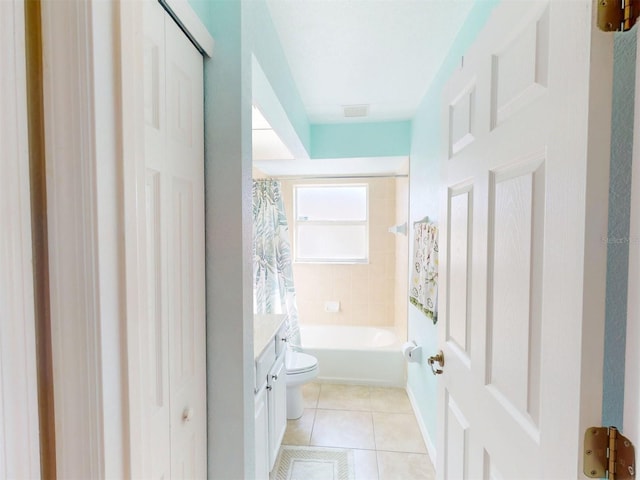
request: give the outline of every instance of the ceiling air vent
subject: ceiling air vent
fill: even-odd
[[[359,117],[364,117],[368,116],[369,112],[369,105],[366,104],[362,105],[342,105],[343,109],[344,117],[348,118]]]

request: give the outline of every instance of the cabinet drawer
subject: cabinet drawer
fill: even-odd
[[[271,340],[256,360],[256,367],[255,387],[256,392],[266,380],[267,376],[273,365],[276,358],[275,340]]]
[[[279,356],[283,353],[287,345],[285,336],[287,331],[286,325],[283,324],[281,328],[278,331],[275,336],[275,343],[276,355]]]

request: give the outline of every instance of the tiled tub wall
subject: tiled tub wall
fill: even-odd
[[[396,259],[395,268],[395,316],[396,330],[399,337],[404,341],[407,337],[408,280],[409,270],[409,241],[412,237],[412,227],[408,224],[407,231],[407,235],[398,234],[394,235],[395,239],[395,255]],[[395,225],[400,225],[408,221],[409,189],[409,182],[407,177],[400,177],[395,179],[396,184],[395,221]]]
[[[386,178],[368,179],[282,181],[285,206],[291,229],[293,229],[293,185],[298,184],[320,184],[367,183],[369,187],[370,245],[370,263],[353,265],[297,264],[293,266],[300,322],[307,324],[330,324],[382,326],[392,327],[398,324],[401,333],[406,331],[407,237],[389,233],[389,227],[406,221],[408,186],[406,179]],[[324,312],[324,303],[330,300],[340,301],[340,310],[337,314]]]

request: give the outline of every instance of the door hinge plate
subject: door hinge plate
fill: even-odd
[[[584,442],[584,474],[591,478],[605,478],[613,480],[635,480],[635,450],[633,444],[625,437],[621,435],[615,427],[589,427],[585,433]]]
[[[635,24],[637,19],[640,14],[640,0],[598,0],[597,21],[599,29],[606,32],[627,31],[631,29]]]

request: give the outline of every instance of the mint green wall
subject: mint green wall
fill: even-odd
[[[411,121],[396,121],[394,122],[364,123],[332,124],[312,124],[311,129],[311,158],[321,159],[326,158],[349,158],[385,156],[406,156],[410,153],[411,137]]]
[[[302,101],[294,81],[267,6],[265,0],[251,0],[252,4],[249,27],[252,43],[252,50],[255,57],[286,113],[289,121],[295,130],[300,140],[308,153],[310,149],[310,135],[308,118]],[[269,112],[264,112],[270,122]],[[278,125],[271,125],[278,132]]]
[[[410,167],[410,224],[427,216],[437,222],[441,207],[439,199],[441,185],[439,161],[441,156],[440,124],[441,120],[441,91],[446,81],[458,66],[463,55],[481,30],[498,1],[494,0],[476,2],[437,75],[428,90],[413,121]],[[408,327],[408,338],[422,345],[425,358],[421,364],[408,363],[408,386],[416,401],[418,409],[417,415],[421,416],[431,441],[435,445],[437,433],[436,416],[436,379],[426,362],[427,357],[438,350],[437,326],[413,306],[409,304]]]
[[[264,0],[252,0],[244,20],[248,26],[246,30],[254,57],[260,68],[260,72],[254,72],[253,94],[272,126],[297,157],[326,158],[346,158],[394,156],[405,156],[409,154],[411,138],[411,122],[354,123],[337,125],[316,124],[310,125],[304,106],[294,81],[267,6]],[[212,34],[214,20],[212,14],[215,4],[225,0],[189,0],[190,4]],[[274,98],[279,104],[275,105]],[[214,46],[214,60],[216,55]]]
[[[628,32],[616,34],[614,41],[614,60],[611,153],[607,255],[607,273],[605,331],[605,351],[603,387],[603,424],[616,426],[622,430],[623,416],[627,303],[627,297],[631,187],[631,173],[633,146],[636,45],[637,27]]]
[[[300,140],[312,158],[340,158],[410,154],[410,218],[412,222],[427,216],[437,221],[440,213],[440,173],[438,164],[440,152],[440,100],[442,87],[459,63],[462,56],[480,31],[499,0],[483,0],[476,2],[436,77],[430,86],[412,122],[329,125],[310,125],[288,67],[264,0],[243,2],[252,6],[242,20],[248,27],[246,42],[250,43],[255,56]],[[627,275],[630,159],[632,148],[632,102],[614,102],[609,237],[626,241],[609,243],[605,353],[606,389],[603,400],[603,419],[606,424],[621,425],[624,388],[624,352]],[[240,0],[188,0],[216,40],[214,59],[205,62],[206,163],[216,162],[214,151],[232,139],[232,147],[225,152],[229,162],[242,156],[245,170],[247,150],[250,146],[250,128],[246,118],[251,100],[246,84],[246,73],[235,72],[237,79],[244,78],[245,84],[235,95],[236,105],[229,101],[229,92],[234,90],[232,82],[226,86],[215,79],[224,72],[211,66],[218,61],[222,69],[235,63],[229,61],[234,48],[240,48],[237,37],[233,42],[232,50],[227,50],[227,40],[237,34],[239,23],[226,23],[220,16],[220,10],[239,8]],[[427,364],[408,365],[408,387],[417,401],[418,413],[422,418],[432,442],[436,442],[436,381]],[[614,89],[625,92],[633,85],[635,66],[635,31],[616,37]],[[437,328],[410,304],[408,319],[409,338],[417,341],[426,353],[437,351]],[[240,184],[240,176],[248,174],[241,169],[231,173],[218,167],[217,172],[222,176],[230,174]],[[208,206],[213,188],[224,193],[223,183],[218,187],[212,179],[207,178]],[[245,207],[238,198],[238,219]],[[229,198],[221,193],[216,201],[228,202]],[[235,216],[229,209],[223,222]],[[233,111],[243,104],[245,109],[242,114]],[[224,129],[215,128],[216,121],[218,126],[226,125]],[[237,10],[233,16],[239,21]]]
[[[242,20],[245,34],[251,50],[261,69],[261,74],[253,86],[259,90],[256,94],[259,98],[271,97],[273,91],[280,104],[275,112],[271,112],[272,104],[268,102],[260,106],[268,110],[263,112],[276,131],[289,145],[289,131],[293,130],[297,137],[296,142],[300,142],[305,150],[307,157],[310,150],[310,128],[305,109],[292,76],[267,6],[264,0],[254,0],[245,3],[251,8],[244,8],[245,14]],[[190,4],[216,41],[214,48],[213,60],[215,61],[218,38],[213,30],[215,23],[214,13],[220,3],[233,2],[241,3],[240,0],[189,0]],[[280,124],[283,120],[280,109],[285,110],[287,125]]]
[[[210,0],[188,0],[188,2],[194,10],[205,26],[206,26],[211,34],[213,30],[213,17],[211,13],[211,7],[213,2]]]

